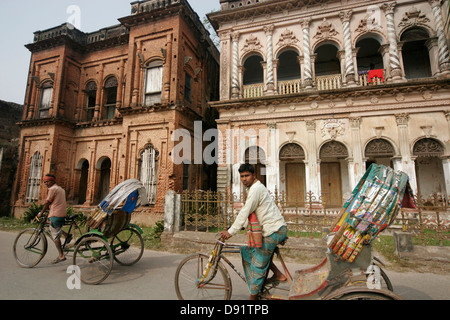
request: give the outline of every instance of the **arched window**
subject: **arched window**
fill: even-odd
[[[263,58],[261,56],[257,55],[253,55],[245,60],[244,65],[244,69],[243,84],[246,85],[256,84],[263,83],[264,81],[263,66],[262,68],[261,62],[263,62]]]
[[[384,69],[382,57],[379,51],[381,46],[379,42],[372,38],[365,38],[360,40],[355,44],[358,49],[357,58],[357,64],[359,77],[361,85],[376,84],[380,84],[384,82]]]
[[[38,117],[41,118],[46,118],[50,116],[49,111],[51,107],[51,105],[53,94],[53,83],[49,81],[47,81],[41,86],[41,90],[39,108],[39,112]]]
[[[278,57],[279,65],[277,69],[277,77],[278,81],[285,81],[289,80],[300,79],[301,75],[300,70],[300,65],[298,61],[299,56],[297,52],[292,50],[286,50],[281,53]]]
[[[163,83],[163,68],[162,61],[158,60],[152,62],[147,65],[145,83],[144,105],[149,106],[153,105],[157,103],[161,103],[161,99]]]
[[[317,57],[315,61],[315,75],[318,76],[332,75],[341,73],[340,63],[338,57],[338,48],[331,44],[325,44],[318,47],[315,51]]]
[[[426,45],[426,43],[429,38],[428,32],[421,28],[411,28],[403,33],[401,37],[401,41],[404,42],[402,48],[403,63],[404,67],[405,75],[407,79],[413,79],[418,78],[431,77],[431,71],[429,51]]]
[[[147,146],[144,150],[140,155],[139,171],[139,179],[143,184],[146,190],[149,203],[152,204],[156,203],[157,192],[158,176],[158,172],[159,152],[152,147],[154,146]]]
[[[28,177],[27,185],[26,198],[26,202],[29,203],[38,201],[40,188],[40,184],[42,171],[42,162],[43,156],[37,151],[33,156],[31,160]]]
[[[106,119],[113,119],[115,115],[116,109],[117,98],[118,82],[116,77],[112,76],[107,79],[105,83],[105,98],[106,100],[104,105]]]
[[[90,81],[86,86],[86,91],[85,89],[86,97],[86,120],[88,121],[92,121],[94,116],[96,102],[97,90],[97,85],[94,81]]]

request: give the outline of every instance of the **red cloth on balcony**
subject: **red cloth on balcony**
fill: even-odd
[[[380,78],[384,83],[384,76],[383,69],[379,69],[375,70],[369,70],[368,77],[369,84],[370,83],[372,83],[372,79],[375,78]]]

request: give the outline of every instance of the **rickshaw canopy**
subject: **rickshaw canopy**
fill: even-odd
[[[148,200],[146,190],[142,183],[138,180],[134,179],[130,179],[121,183],[114,188],[103,200],[98,206],[105,212],[111,215],[114,210],[123,204],[121,210],[130,213],[132,213],[137,206],[148,204]]]

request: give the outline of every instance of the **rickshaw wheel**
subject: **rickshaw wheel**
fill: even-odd
[[[111,247],[114,252],[114,260],[120,264],[126,266],[130,266],[138,262],[141,258],[143,254],[144,250],[144,241],[142,237],[138,231],[132,228],[126,228],[114,236],[111,242]]]
[[[75,249],[73,259],[73,265],[79,266],[80,272],[80,278],[83,283],[92,285],[99,284],[105,280],[109,275],[113,266],[113,253],[110,246],[104,239],[99,236],[87,236],[79,242]]]

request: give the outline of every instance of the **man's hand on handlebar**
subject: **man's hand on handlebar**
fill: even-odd
[[[233,236],[226,230],[219,232],[221,239],[226,240],[227,240]]]

